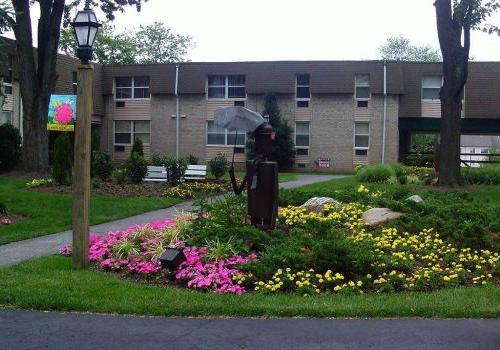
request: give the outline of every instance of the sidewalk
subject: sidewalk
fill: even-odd
[[[31,239],[0,245],[0,267],[16,264],[22,261],[49,255],[57,254],[60,246],[67,243],[71,243],[72,237],[72,230],[65,231]],[[90,232],[100,234],[104,234],[110,231],[123,230],[130,226],[149,222],[153,220],[171,218],[177,213],[184,211],[188,211],[193,209],[193,201],[186,201],[168,208],[153,211],[126,218],[92,226],[90,228]],[[280,188],[294,188],[313,183],[325,181],[332,179],[346,177],[343,175],[318,175],[300,174],[298,180],[287,182],[280,184]]]

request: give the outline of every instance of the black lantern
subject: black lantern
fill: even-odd
[[[90,9],[89,0],[87,0],[85,4],[84,10],[78,12],[74,20],[71,24],[74,30],[74,34],[78,44],[77,55],[82,64],[88,64],[92,58],[93,48],[92,49],[98,29],[101,25],[98,22],[94,11]]]

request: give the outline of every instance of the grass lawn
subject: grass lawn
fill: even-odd
[[[179,316],[286,316],[331,317],[404,317],[491,318],[500,317],[500,287],[494,286],[448,289],[426,293],[411,292],[396,294],[381,294],[348,296],[336,295],[328,295],[309,297],[283,294],[279,295],[252,294],[240,296],[197,292],[173,287],[158,287],[135,283],[118,278],[116,274],[93,271],[71,271],[70,258],[54,256],[30,261],[11,267],[0,269],[0,305],[29,309],[151,315]]]
[[[0,201],[6,205],[9,212],[27,217],[10,225],[0,225],[0,244],[4,244],[25,239],[41,236],[70,229],[72,217],[71,212],[72,204],[71,195],[34,192],[27,191],[25,187],[26,179],[17,179],[0,177]],[[119,198],[108,196],[91,196],[90,211],[90,224],[97,224],[130,216],[157,209],[168,207],[181,201],[177,199],[169,198],[137,197]]]

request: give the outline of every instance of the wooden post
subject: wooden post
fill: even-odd
[[[72,261],[74,269],[88,269],[88,252],[89,218],[90,180],[91,124],[91,118],[93,107],[93,98],[92,94],[93,80],[93,65],[78,65],[77,94],[77,105],[75,133],[74,164],[73,187],[73,242]]]

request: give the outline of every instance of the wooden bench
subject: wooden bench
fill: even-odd
[[[147,169],[147,174],[145,178],[142,180],[145,182],[166,182],[167,180],[167,172],[165,167],[161,166],[148,166]]]
[[[206,179],[207,167],[206,165],[188,165],[183,177],[183,180],[187,181],[194,180],[204,180]]]

